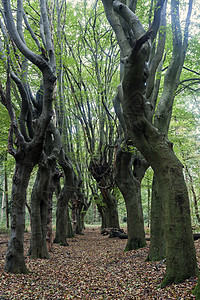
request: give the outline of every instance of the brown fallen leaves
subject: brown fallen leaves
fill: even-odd
[[[163,289],[158,288],[163,278],[165,271],[165,264],[156,262],[145,262],[148,252],[148,247],[134,251],[124,252],[126,240],[110,239],[106,236],[102,236],[99,229],[90,229],[85,230],[83,236],[77,236],[73,239],[68,239],[69,246],[65,247],[58,245],[54,245],[54,249],[49,260],[38,259],[36,260],[26,258],[26,264],[30,271],[29,275],[19,275],[9,274],[4,271],[6,247],[7,248],[6,244],[1,244],[0,253],[0,299],[43,299],[47,300],[56,299],[116,299],[120,300],[143,299],[195,299],[191,292],[197,281],[197,278],[192,278],[181,284],[175,284]],[[200,241],[195,241],[198,257],[200,246]],[[6,240],[6,236],[0,234],[0,241]],[[25,254],[27,250],[29,243],[25,242]],[[26,234],[25,239],[29,239],[29,234]]]

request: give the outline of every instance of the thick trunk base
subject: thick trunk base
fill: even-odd
[[[165,258],[166,258],[166,254],[164,236],[164,207],[162,193],[162,186],[160,189],[160,186],[156,177],[154,173],[154,176],[152,185],[152,189],[151,210],[151,232],[149,255],[148,253],[147,261],[159,261]]]
[[[135,238],[137,239],[128,239],[126,246],[124,251],[127,252],[125,251],[136,250],[142,248],[146,246],[146,241],[145,243],[144,239],[139,239]]]
[[[25,265],[24,252],[24,240],[25,218],[25,214],[26,192],[30,176],[32,170],[32,166],[25,164],[21,162],[16,162],[15,173],[13,177],[12,195],[11,202],[11,225],[10,238],[6,255],[6,260],[5,269],[7,272],[19,274],[24,273],[22,274],[27,274],[28,270]]]
[[[200,300],[200,275],[199,275],[197,284],[194,289],[193,292],[193,293],[196,297],[196,300]]]
[[[58,236],[60,237],[56,237],[53,241],[53,243],[60,244],[58,245],[65,246],[69,246],[69,244],[67,242],[65,237],[64,237]]]
[[[148,255],[146,259],[146,261],[159,261],[164,259],[165,258],[166,258],[165,250],[163,253],[160,247],[151,247],[151,251]]]
[[[30,256],[31,259],[38,259],[36,258],[45,259],[49,259],[50,257],[46,246],[40,246],[42,247],[37,248],[39,247],[34,247],[30,248],[27,254],[29,256]]]
[[[20,247],[19,246],[16,239],[14,240],[16,241],[12,241],[14,245],[11,246],[13,247],[8,246],[8,248],[6,256],[6,260],[5,271],[10,273],[19,274],[25,274],[29,273],[29,272],[25,265],[25,260],[23,255],[21,254],[23,251],[23,245],[20,245]],[[19,252],[18,250],[20,249],[18,248],[22,248]],[[18,253],[16,253],[16,249],[17,251]]]

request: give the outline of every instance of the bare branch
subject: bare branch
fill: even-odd
[[[127,40],[127,38],[121,26],[120,20],[119,19],[115,13],[113,9],[113,0],[102,0],[105,10],[106,15],[108,20],[114,31],[116,35],[118,42],[119,45],[123,55],[123,57],[129,56],[129,55],[132,50],[132,49]]]
[[[146,32],[142,24],[136,14],[131,11],[126,5],[122,3],[118,0],[114,0],[113,3],[113,5],[114,11],[118,13],[123,19],[127,21],[131,29],[133,30],[134,34],[134,35],[137,40],[141,38]]]
[[[10,0],[2,0],[4,8],[8,30],[10,35],[14,41],[21,53],[25,56],[33,63],[37,66],[43,71],[45,67],[48,67],[47,63],[41,56],[36,54],[29,49],[24,43],[20,37],[19,34],[16,29],[13,18],[12,13],[10,2]]]
[[[54,50],[52,41],[51,37],[51,33],[50,28],[49,21],[47,13],[46,5],[46,1],[44,0],[40,0],[41,14],[43,22],[44,28],[44,32],[46,44],[46,49],[47,49],[50,60],[51,67],[53,68],[53,72],[57,71],[56,70],[56,66]]]
[[[23,12],[23,15],[24,21],[28,31],[30,32],[31,36],[35,42],[39,50],[41,49],[39,41],[36,36],[31,27],[26,16],[25,12]]]
[[[154,13],[154,18],[152,23],[150,27],[151,31],[152,30],[151,38],[152,42],[154,40],[156,36],[160,25],[161,13],[164,3],[167,0],[158,0],[155,6]],[[165,4],[166,6],[166,3]]]

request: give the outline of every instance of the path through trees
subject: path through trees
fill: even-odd
[[[84,235],[78,235],[72,239],[68,239],[69,246],[65,247],[55,244],[49,260],[41,259],[35,260],[26,258],[26,263],[30,272],[27,276],[21,275],[8,274],[4,272],[5,256],[7,245],[2,243],[0,251],[0,295],[6,299],[10,299],[12,295],[16,300],[21,299],[25,296],[26,299],[43,299],[82,299],[167,299],[194,299],[190,292],[197,282],[197,278],[192,278],[181,284],[174,285],[161,289],[156,289],[164,277],[165,269],[165,262],[144,262],[149,250],[149,242],[147,242],[148,246],[142,249],[123,252],[127,241],[116,238],[111,239],[106,236],[100,235],[100,228],[88,228],[84,231]],[[25,237],[25,250],[28,249],[30,237],[26,232]],[[200,240],[195,241],[197,253],[200,251]],[[8,240],[8,236],[2,235],[0,237],[2,241]]]

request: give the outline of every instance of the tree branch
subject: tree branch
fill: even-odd
[[[46,49],[47,49],[50,60],[51,67],[52,67],[54,73],[56,70],[56,64],[55,57],[52,40],[51,39],[51,35],[49,22],[47,12],[46,5],[46,1],[44,0],[40,0],[41,13],[44,27],[44,31],[46,44]]]
[[[29,49],[24,43],[20,37],[19,34],[16,29],[13,18],[12,13],[10,2],[10,0],[2,0],[4,8],[5,15],[8,29],[10,35],[14,41],[21,53],[25,56],[34,64],[39,67],[39,68],[42,72],[46,66],[48,69],[48,65],[47,63],[41,56],[36,54]]]
[[[130,27],[133,31],[134,35],[137,40],[144,36],[146,32],[142,24],[136,14],[131,11],[126,5],[122,3],[118,0],[114,0],[113,3],[113,7],[114,11],[120,15],[125,21],[127,21]]]
[[[127,38],[123,30],[119,19],[115,13],[113,9],[113,0],[102,0],[107,18],[115,33],[118,41],[119,46],[122,52],[122,56],[124,57],[129,56],[132,49],[127,40]]]

